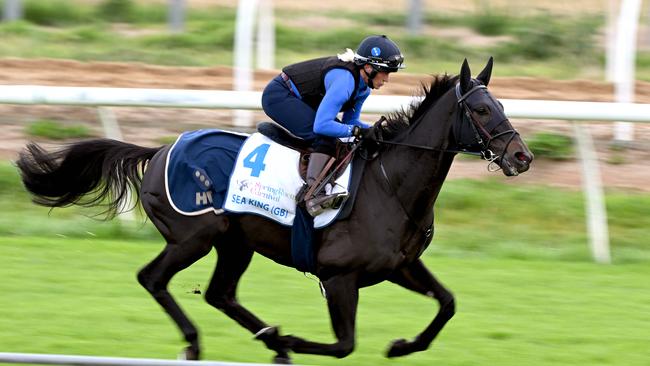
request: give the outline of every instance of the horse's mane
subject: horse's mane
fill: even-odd
[[[385,118],[387,123],[383,127],[384,136],[390,138],[405,130],[415,122],[419,120],[422,115],[439,100],[440,97],[456,84],[458,77],[446,74],[434,75],[431,83],[428,87],[425,83],[422,83],[419,95],[424,97],[421,101],[417,100],[410,104],[408,108],[403,108],[397,112],[389,113]]]

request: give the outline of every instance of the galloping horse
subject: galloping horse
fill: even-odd
[[[325,293],[336,341],[330,345],[283,334],[254,315],[236,300],[237,285],[255,251],[285,266],[293,267],[290,244],[291,230],[286,227],[256,215],[206,213],[195,216],[184,216],[172,209],[165,190],[165,158],[171,146],[148,148],[106,139],[89,140],[73,144],[57,152],[48,153],[32,142],[21,154],[17,163],[25,186],[36,202],[53,208],[75,204],[90,206],[108,201],[112,214],[122,208],[130,186],[136,192],[148,216],[168,243],[161,253],[138,273],[138,280],[170,316],[182,332],[188,345],[184,350],[187,359],[198,359],[200,351],[198,331],[166,289],[172,276],[191,265],[215,248],[218,254],[215,271],[205,294],[206,301],[247,329],[277,354],[275,362],[290,363],[289,352],[345,357],[353,351],[355,344],[355,320],[360,288],[387,280],[438,301],[440,308],[432,321],[412,340],[399,339],[392,342],[387,353],[388,357],[402,356],[427,349],[442,328],[455,312],[454,297],[425,267],[419,258],[432,239],[433,225],[433,207],[456,154],[460,152],[479,155],[501,169],[506,176],[513,176],[528,170],[533,156],[505,115],[502,105],[487,90],[492,70],[491,58],[481,73],[473,80],[466,59],[458,76],[438,75],[424,91],[424,98],[407,109],[389,115],[383,123],[375,124],[377,141],[368,142],[375,145],[376,157],[364,161],[364,173],[349,217],[315,232],[316,272]]]

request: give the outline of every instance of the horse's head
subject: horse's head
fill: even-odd
[[[505,115],[502,105],[487,89],[492,70],[493,61],[491,57],[486,66],[476,79],[471,79],[471,72],[466,59],[463,63],[456,87],[456,93],[459,108],[458,117],[452,129],[453,138],[458,146],[465,151],[481,153],[483,158],[499,165],[506,176],[515,176],[528,170],[533,159],[533,155]]]

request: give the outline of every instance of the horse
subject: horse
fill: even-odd
[[[315,233],[316,275],[320,281],[327,303],[336,342],[322,343],[280,333],[278,328],[270,326],[237,301],[237,285],[256,252],[284,266],[293,267],[290,244],[291,229],[256,215],[206,213],[194,216],[182,215],[172,209],[165,193],[165,157],[171,145],[149,148],[107,139],[97,139],[78,142],[54,152],[48,152],[30,142],[15,161],[24,184],[36,203],[52,207],[62,207],[74,204],[88,206],[107,204],[110,218],[123,207],[129,190],[133,191],[147,215],[166,241],[164,249],[138,272],[137,279],[178,326],[188,344],[183,350],[186,359],[199,359],[201,350],[197,328],[181,309],[166,287],[172,277],[215,249],[217,253],[216,267],[204,296],[207,303],[220,310],[250,332],[276,354],[275,363],[291,363],[290,352],[343,358],[353,352],[355,345],[355,321],[360,288],[387,281],[438,301],[439,307],[436,315],[417,336],[410,340],[398,339],[390,342],[386,357],[396,357],[426,350],[455,312],[455,297],[424,265],[420,257],[433,238],[434,205],[456,154],[461,153],[479,155],[508,176],[515,176],[528,170],[534,157],[506,116],[502,104],[487,90],[494,64],[492,57],[476,78],[472,78],[467,59],[463,62],[459,75],[436,75],[429,86],[422,84],[423,97],[405,109],[389,114],[373,126],[376,138],[367,145],[375,147],[373,155],[362,161],[365,169],[349,216]]]

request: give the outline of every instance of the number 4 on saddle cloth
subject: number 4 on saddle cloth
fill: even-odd
[[[305,157],[308,147],[304,141],[285,134],[277,124],[261,123],[259,129],[274,139],[259,133],[249,135],[213,129],[192,131],[182,134],[169,150],[167,158],[166,177],[166,187],[169,200],[176,211],[185,215],[197,215],[212,211],[219,215],[225,212],[255,214],[263,216],[287,226],[293,226],[297,208],[296,197],[305,183],[303,178],[307,160]],[[327,209],[315,218],[313,225],[316,229],[323,228],[332,223],[351,202],[347,202],[338,209]],[[351,178],[352,164],[349,164],[334,182],[331,193],[344,193],[348,191]],[[283,141],[292,145],[294,149],[282,145],[272,140]]]

